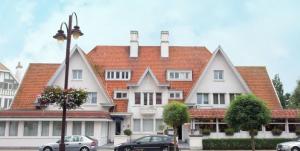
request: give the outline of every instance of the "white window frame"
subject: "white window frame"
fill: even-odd
[[[212,104],[215,105],[223,106],[227,104],[226,101],[227,103],[226,98],[226,93],[212,93],[213,97],[212,95],[213,101],[212,99]],[[217,94],[218,98],[218,101],[216,105],[214,102],[214,94]],[[220,98],[221,94],[225,95],[224,96],[224,104],[219,103],[221,102],[221,96]]]
[[[213,79],[216,81],[224,81],[224,70],[213,70]],[[220,78],[220,73],[221,75],[222,78]]]
[[[179,100],[183,99],[183,91],[169,91],[169,99]],[[176,96],[176,94],[178,94],[179,92],[179,97]],[[171,95],[172,94],[175,96],[171,97]]]
[[[110,81],[129,81],[131,78],[131,71],[129,70],[105,70],[105,80]],[[119,76],[118,79],[116,76],[118,72]],[[123,79],[122,75],[125,74],[125,76]],[[126,73],[128,74],[126,79]],[[111,77],[113,74],[113,78]]]
[[[208,93],[198,92],[200,93],[196,93],[196,103],[197,105],[206,106],[211,105],[210,96],[210,94]],[[202,102],[203,100],[202,104],[198,104],[198,94],[202,94],[201,96],[202,98]],[[204,104],[204,97],[205,99],[204,95],[207,95],[208,97],[208,103],[206,104]]]
[[[124,90],[118,90],[114,91],[114,99],[128,99],[128,92]],[[118,98],[117,95],[119,93],[121,93],[121,98]],[[123,94],[126,94],[126,97],[123,97]]]
[[[83,70],[81,69],[72,69],[72,80],[83,80]],[[81,74],[81,78],[79,78],[80,73],[79,75],[80,72]],[[74,75],[74,74],[76,74],[75,78]]]
[[[89,103],[88,100],[86,100],[88,101],[83,104],[85,105],[97,105],[98,103],[98,93],[96,92],[88,92],[88,96],[87,99],[90,99],[91,99]],[[93,95],[91,94],[94,93],[96,94],[96,103],[92,103],[93,96],[90,97],[92,98],[89,98],[89,94]]]
[[[170,81],[192,81],[192,70],[167,70],[167,80]],[[188,76],[187,78],[184,76],[187,72]],[[174,74],[174,77],[171,77],[171,74]],[[178,74],[178,78],[175,77],[176,74]]]

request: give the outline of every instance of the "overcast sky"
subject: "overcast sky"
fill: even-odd
[[[300,79],[300,1],[296,0],[202,0],[117,0],[97,0],[93,1],[83,0],[1,0],[0,11],[0,60],[14,72],[16,64],[20,60],[26,70],[30,62],[62,63],[65,53],[65,45],[58,44],[52,37],[58,29],[62,21],[67,21],[68,15],[74,11],[78,14],[79,24],[85,35],[77,41],[73,40],[72,45],[77,44],[87,52],[97,45],[129,45],[129,30],[139,30],[140,45],[160,45],[160,30],[166,30],[170,31],[170,45],[189,45],[206,46],[212,53],[220,44],[230,58],[234,65],[261,66],[266,66],[272,79],[275,73],[279,73],[287,92],[292,92],[296,85],[296,80]]]

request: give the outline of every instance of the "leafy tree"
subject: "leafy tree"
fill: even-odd
[[[272,80],[272,82],[275,88],[280,101],[283,108],[287,107],[286,106],[286,102],[287,98],[285,97],[284,92],[283,85],[280,79],[279,74],[276,74]]]
[[[292,106],[296,107],[300,107],[300,80],[298,80],[296,89],[294,91],[290,99],[290,101],[292,105]]]
[[[177,143],[176,139],[177,133],[177,129],[178,127],[183,125],[183,124],[188,122],[189,120],[189,118],[188,107],[182,103],[176,101],[172,101],[172,102],[165,106],[164,108],[163,115],[163,119],[166,124],[173,128],[174,132],[174,141],[175,147]],[[175,148],[174,146],[174,151],[176,151],[176,146]]]
[[[81,106],[82,104],[86,102],[87,98],[87,93],[85,90],[79,89],[74,89],[72,88],[65,90],[59,87],[54,87],[50,86],[45,88],[38,99],[38,103],[42,106],[40,107],[46,107],[50,104],[56,104],[62,108],[65,100],[66,102],[66,108],[69,109],[74,109]]]
[[[227,111],[225,116],[225,120],[231,128],[238,129],[248,131],[251,137],[251,146],[253,151],[255,151],[255,144],[254,139],[255,133],[261,126],[269,123],[271,119],[271,115],[270,111],[264,103],[253,95],[252,94],[248,94],[246,95],[242,95],[237,97],[231,104]]]

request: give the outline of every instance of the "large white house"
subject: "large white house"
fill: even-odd
[[[178,101],[186,103],[190,107],[191,122],[179,127],[179,140],[188,142],[191,138],[190,134],[200,138],[201,129],[206,128],[210,129],[212,133],[207,138],[234,137],[249,137],[248,133],[241,131],[236,133],[232,136],[226,136],[224,132],[227,127],[223,120],[225,112],[231,101],[239,94],[252,93],[264,101],[272,111],[272,123],[261,128],[257,137],[285,137],[289,138],[296,137],[295,130],[300,124],[296,120],[298,114],[296,110],[283,110],[268,74],[265,66],[234,66],[220,46],[212,53],[206,47],[192,46],[169,46],[169,34],[166,30],[161,32],[161,46],[139,46],[138,31],[131,31],[129,46],[97,46],[86,54],[77,45],[73,48],[70,57],[69,87],[86,89],[89,93],[89,99],[81,108],[67,112],[67,135],[77,134],[91,136],[99,140],[100,145],[113,142],[116,137],[123,134],[123,130],[132,129],[134,138],[144,135],[155,134],[162,131],[164,124],[162,118],[163,106],[172,101]],[[0,148],[9,144],[17,146],[37,146],[41,144],[59,139],[61,122],[61,109],[54,105],[49,106],[42,110],[36,100],[45,86],[59,86],[63,88],[65,67],[65,62],[59,64],[52,64],[34,63],[30,64],[14,100],[10,110],[0,112]],[[280,129],[284,132],[279,136],[273,136],[270,131],[275,127]]]

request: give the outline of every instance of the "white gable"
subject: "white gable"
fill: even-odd
[[[187,103],[196,103],[197,101],[197,93],[210,93],[208,94],[217,93],[225,93],[225,95],[231,93],[248,93],[251,91],[248,87],[245,82],[237,71],[228,58],[221,48],[219,47],[214,53],[211,59],[207,65],[207,66],[198,80],[192,90],[190,94],[187,98]],[[214,80],[214,70],[223,70],[224,74],[224,80]],[[228,99],[230,97],[228,96],[224,96]],[[212,99],[212,97],[209,98]]]
[[[76,46],[73,50],[70,56],[69,69],[69,80],[68,87],[71,88],[80,88],[84,89],[88,92],[97,92],[97,104],[95,105],[83,105],[82,107],[87,110],[102,110],[103,108],[104,107],[100,104],[112,104],[110,99],[105,92],[105,91],[102,86],[97,79],[95,74],[94,74],[93,70],[87,61],[82,51],[79,47]],[[55,86],[64,87],[65,75],[65,67],[64,62],[63,62],[49,82],[48,85]],[[74,80],[73,77],[72,70],[82,70],[82,80]]]

